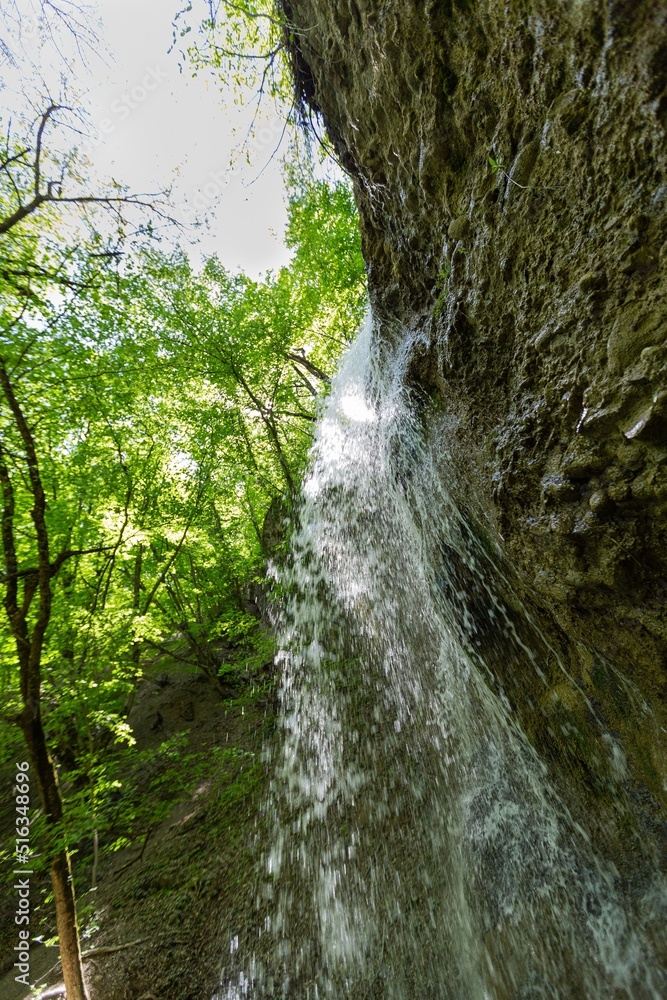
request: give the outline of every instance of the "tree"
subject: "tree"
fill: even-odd
[[[70,857],[63,829],[63,801],[42,718],[43,654],[46,634],[53,616],[54,582],[64,565],[74,557],[104,551],[105,546],[97,544],[91,549],[73,549],[67,536],[54,548],[54,526],[50,523],[41,454],[29,406],[22,396],[23,385],[20,373],[35,347],[83,293],[91,291],[107,264],[117,257],[118,249],[113,240],[104,240],[92,230],[85,246],[65,244],[53,236],[51,211],[70,205],[111,207],[121,220],[123,206],[149,207],[148,203],[119,191],[106,195],[69,195],[62,190],[71,165],[67,159],[60,162],[58,179],[49,178],[47,170],[54,165],[45,152],[45,131],[61,108],[52,102],[38,119],[33,146],[8,134],[4,152],[0,158],[0,274],[3,280],[2,349],[0,356],[0,387],[3,410],[0,450],[0,484],[2,488],[2,547],[5,565],[3,602],[19,668],[22,706],[18,720],[31,756],[46,819],[54,834],[51,874],[64,977],[68,995],[78,1000],[86,995],[82,971]],[[31,528],[26,530],[24,505],[29,505]],[[63,355],[66,359],[72,348],[64,347]]]
[[[119,211],[121,207],[133,205],[143,208],[155,208],[154,204],[144,199],[124,193],[92,195],[88,194],[71,195],[63,194],[67,167],[67,163],[60,163],[58,177],[44,178],[44,151],[43,147],[45,131],[50,121],[58,111],[71,111],[57,104],[50,104],[40,117],[36,130],[34,150],[12,142],[9,136],[3,155],[0,159],[0,172],[4,173],[11,188],[9,204],[0,220],[0,236],[7,233],[29,216],[48,204],[67,205],[102,205]],[[17,179],[17,167],[20,172]]]
[[[326,391],[336,358],[364,305],[363,274],[350,192],[310,184],[293,197],[291,233],[296,264],[262,283],[228,275],[212,260],[198,277],[183,258],[145,249],[133,255],[126,234],[131,212],[139,238],[151,233],[150,216],[168,217],[155,196],[132,196],[117,183],[98,193],[90,190],[73,155],[52,153],[53,129],[78,126],[78,112],[51,98],[23,134],[8,127],[0,158],[0,454],[2,585],[6,629],[0,640],[6,662],[4,720],[18,722],[32,761],[47,825],[57,926],[67,994],[75,1000],[85,997],[70,850],[84,834],[94,844],[93,885],[111,780],[109,746],[130,745],[125,718],[147,654],[165,649],[204,670],[222,687],[234,664],[234,643],[252,636],[257,625],[245,609],[247,589],[267,555],[265,520],[276,501],[289,508],[297,495],[319,397]],[[268,5],[226,4],[231,20],[221,43],[214,9],[207,22],[208,54],[219,70],[239,58],[233,47],[252,48],[258,94],[288,94],[282,19]],[[77,38],[76,6],[43,2],[39,13],[50,31],[60,23]],[[313,212],[332,220],[331,239],[314,235]],[[334,282],[321,282],[309,256],[327,259]],[[343,240],[350,252],[346,277],[337,263]],[[66,236],[58,224],[75,213],[79,219]],[[99,225],[99,208],[111,215],[112,226]],[[63,792],[57,770],[65,770],[70,788]],[[177,633],[185,644],[176,652],[171,638]]]
[[[54,842],[52,874],[64,968],[71,996],[83,995],[69,854],[72,844],[87,836],[94,844],[93,882],[100,839],[108,827],[106,803],[113,783],[111,746],[129,746],[126,714],[147,657],[166,651],[205,671],[223,689],[235,669],[237,642],[245,658],[258,626],[246,609],[249,584],[260,576],[268,552],[264,526],[268,511],[278,500],[286,510],[296,499],[319,400],[326,393],[335,362],[364,308],[365,294],[355,215],[349,189],[313,183],[293,195],[289,238],[295,250],[293,265],[261,282],[227,274],[213,259],[196,275],[184,257],[146,248],[120,261],[93,232],[88,243],[68,248],[51,229],[52,205],[29,215],[7,233],[6,260],[16,262],[23,246],[31,269],[27,280],[6,267],[2,341],[0,428],[4,608],[14,655],[8,655],[10,682],[5,718],[16,718],[30,748]],[[70,790],[63,796],[53,758],[67,771]],[[328,267],[330,284],[318,273]]]
[[[182,60],[189,64],[195,74],[206,68],[211,68],[225,80],[227,91],[231,80],[234,97],[244,90],[255,93],[258,105],[265,95],[277,99],[289,109],[291,105],[292,84],[286,50],[289,26],[280,4],[267,0],[207,0],[204,2],[188,2],[176,15],[173,22],[175,46],[185,38],[185,47],[181,52]],[[193,15],[197,33],[192,34],[193,27],[189,15]]]
[[[48,746],[41,712],[42,657],[45,635],[50,622],[53,598],[52,580],[72,552],[63,548],[52,561],[46,514],[46,498],[33,434],[4,363],[0,361],[0,385],[21,444],[31,500],[36,556],[36,565],[19,568],[16,522],[16,498],[14,485],[7,462],[7,449],[0,444],[0,481],[3,496],[2,537],[5,566],[5,594],[3,602],[16,648],[19,665],[22,708],[18,721],[25,738],[37,779],[47,822],[55,828],[56,844],[51,864],[51,874],[64,978],[69,995],[77,999],[87,996],[82,971],[71,867],[67,845],[62,835],[63,805],[56,771]]]

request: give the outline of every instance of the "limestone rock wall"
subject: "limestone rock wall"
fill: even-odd
[[[471,493],[481,502],[524,593],[534,603],[545,630],[567,646],[574,687],[553,699],[576,713],[577,691],[583,690],[628,748],[636,816],[657,830],[667,767],[665,706],[667,650],[667,3],[643,0],[296,0],[284,5],[293,27],[297,88],[304,101],[322,115],[341,162],[355,181],[373,307],[389,333],[398,323],[423,333],[410,367],[410,381],[448,417],[451,449]],[[628,680],[654,712],[652,724],[622,691]],[[598,654],[612,667],[606,672],[593,667]],[[519,709],[530,716],[528,693]],[[585,738],[580,764],[587,768]]]

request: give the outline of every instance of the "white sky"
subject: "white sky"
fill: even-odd
[[[172,211],[182,222],[208,221],[180,236],[179,241],[195,260],[206,254],[217,253],[225,267],[255,276],[286,263],[289,255],[282,241],[286,217],[279,157],[271,158],[279,142],[284,124],[268,99],[250,142],[242,149],[254,109],[250,93],[245,108],[234,107],[232,94],[223,95],[218,81],[205,71],[193,80],[187,68],[180,74],[177,52],[167,54],[172,40],[172,20],[179,6],[178,0],[97,0],[90,5],[98,10],[103,27],[96,29],[110,56],[88,55],[88,73],[74,57],[77,88],[89,109],[92,138],[84,144],[100,183],[111,176],[139,193],[172,187]],[[38,63],[46,84],[57,97],[62,60],[50,45],[37,52],[30,21],[30,8],[37,9],[36,0],[17,0],[23,12],[23,48]],[[25,64],[13,73],[5,62],[0,69],[5,86],[0,96],[4,108],[16,110],[27,97],[35,104],[41,95]]]

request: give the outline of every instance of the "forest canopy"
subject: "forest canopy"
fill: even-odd
[[[115,183],[101,191],[89,184],[75,153],[51,154],[48,139],[72,112],[45,94],[43,107],[23,133],[6,119],[0,166],[0,472],[1,500],[0,757],[4,760],[29,758],[37,773],[43,808],[34,828],[41,847],[35,865],[50,866],[56,910],[66,908],[71,851],[84,841],[94,844],[93,885],[99,853],[128,843],[110,813],[124,754],[132,754],[133,736],[126,720],[147,663],[164,653],[206,674],[223,693],[230,675],[270,656],[270,639],[258,621],[256,597],[262,589],[268,562],[285,543],[319,409],[341,353],[352,339],[365,308],[366,293],[356,214],[347,180],[327,178],[312,165],[289,165],[287,245],[292,252],[290,264],[257,280],[225,269],[215,255],[196,267],[182,249],[167,249],[155,232],[169,223],[169,201],[139,197]],[[265,28],[270,38],[256,86],[284,99],[286,72],[277,68],[283,27],[240,5],[231,19],[206,21],[187,55],[191,66],[228,70],[243,63],[234,53],[262,50]],[[76,970],[66,968],[68,949],[78,963],[73,898],[69,914],[57,912],[63,971],[76,998]],[[10,871],[13,841],[3,848],[3,870]],[[70,197],[69,178],[76,178],[76,194]]]

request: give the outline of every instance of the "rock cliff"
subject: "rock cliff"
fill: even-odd
[[[340,162],[354,179],[372,304],[384,337],[413,331],[407,377],[424,409],[428,433],[440,434],[463,501],[474,503],[515,579],[514,589],[568,665],[568,675],[552,670],[546,696],[526,676],[512,678],[514,706],[534,744],[572,795],[573,808],[595,828],[630,883],[642,867],[641,857],[664,850],[667,627],[667,169],[667,3],[648,0],[526,0],[509,3],[490,0],[294,0],[285,3],[298,96],[306,113],[322,116]],[[600,745],[591,714],[623,745],[623,803],[611,802],[598,765]],[[515,665],[497,662],[495,670],[507,680]]]

